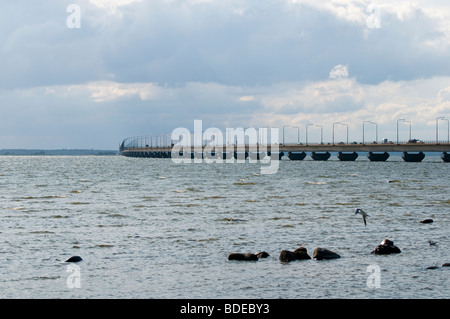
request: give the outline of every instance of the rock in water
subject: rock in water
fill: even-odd
[[[258,256],[256,254],[248,253],[245,254],[241,253],[232,253],[228,255],[228,260],[235,260],[252,261],[256,261],[258,260]]]
[[[79,256],[74,256],[70,257],[70,258],[65,261],[67,262],[78,262],[82,261],[82,258]]]
[[[370,253],[381,255],[384,255],[394,253],[399,253],[402,251],[397,247],[395,246],[391,240],[385,239]]]
[[[311,258],[307,253],[307,249],[303,247],[299,247],[293,252],[292,252],[288,250],[282,250],[279,257],[280,261],[284,262],[288,262],[296,260],[300,260],[311,259]]]
[[[255,255],[259,258],[266,258],[270,256],[267,252],[263,251],[261,252],[259,252]]]
[[[335,259],[340,258],[342,257],[338,254],[334,252],[324,248],[316,248],[313,253],[313,258],[317,260],[330,259]]]
[[[296,257],[294,253],[288,250],[282,250],[279,257],[279,260],[283,262],[288,262],[296,260]]]
[[[299,260],[311,259],[307,252],[307,249],[303,247],[298,247],[293,253],[298,261]]]
[[[433,219],[423,219],[425,220],[421,220],[420,223],[433,223]]]

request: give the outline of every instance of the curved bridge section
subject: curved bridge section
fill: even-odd
[[[307,145],[299,144],[281,144],[277,145],[277,156],[271,155],[280,159],[285,156],[291,160],[303,160],[309,152],[311,158],[316,161],[327,161],[331,156],[331,152],[337,153],[337,158],[341,161],[355,161],[359,156],[358,152],[365,152],[370,161],[379,162],[388,160],[391,152],[399,152],[405,162],[421,162],[425,157],[425,152],[441,153],[441,159],[445,162],[450,162],[450,143],[404,143],[394,144],[392,143],[374,144],[351,143],[353,144],[311,144]],[[124,139],[120,145],[119,151],[121,155],[131,157],[164,158],[171,158],[172,153],[173,143],[168,137],[164,138],[160,137],[156,138],[151,136],[138,136]],[[228,158],[232,156],[238,158],[237,154],[245,152],[245,156],[239,156],[239,158],[260,158],[259,152],[253,152],[259,145],[223,145],[217,148],[223,151],[223,159]],[[191,147],[191,158],[204,158],[205,145],[201,147]],[[270,145],[267,145],[265,150],[269,155],[271,151]]]

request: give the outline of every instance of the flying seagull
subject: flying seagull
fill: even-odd
[[[366,226],[367,222],[366,224],[366,217],[370,216],[369,215],[361,209],[359,208],[358,207],[355,211],[355,215],[359,213],[360,214],[362,215],[365,226]]]

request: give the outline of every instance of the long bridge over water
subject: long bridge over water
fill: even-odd
[[[417,141],[398,143],[389,142],[387,143],[375,143],[365,144],[356,142],[349,144],[344,143],[332,144],[328,143],[312,144],[289,144],[263,145],[253,144],[208,146],[204,145],[200,146],[186,146],[174,153],[174,145],[171,140],[167,145],[152,145],[147,143],[148,137],[143,136],[125,139],[120,146],[120,154],[129,157],[158,158],[173,158],[174,154],[181,157],[186,156],[189,158],[204,158],[208,156],[212,158],[220,157],[222,159],[260,159],[267,155],[274,159],[281,159],[284,155],[291,160],[303,160],[308,154],[314,161],[326,161],[331,157],[331,153],[337,153],[338,160],[345,161],[355,161],[361,152],[366,153],[369,161],[387,161],[393,151],[402,153],[402,157],[405,162],[421,162],[425,157],[425,153],[440,153],[441,157],[444,162],[450,162],[450,143],[446,142],[440,143],[423,142]]]

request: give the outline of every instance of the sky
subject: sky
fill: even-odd
[[[440,139],[447,140],[448,121],[436,118],[450,118],[450,5],[448,1],[280,0],[59,0],[34,1],[0,1],[0,149],[16,148],[41,149],[117,149],[123,139],[133,136],[170,133],[181,126],[193,130],[195,120],[202,120],[203,128],[284,127],[287,142],[304,142],[307,123],[310,142],[319,142],[321,129],[324,142],[330,142],[334,131],[335,141],[345,141],[348,135],[349,141],[362,141],[363,126],[366,140],[375,140],[377,128],[379,139],[396,140],[397,126],[400,140],[408,140],[410,127],[412,138],[430,141],[436,140],[436,122]]]

